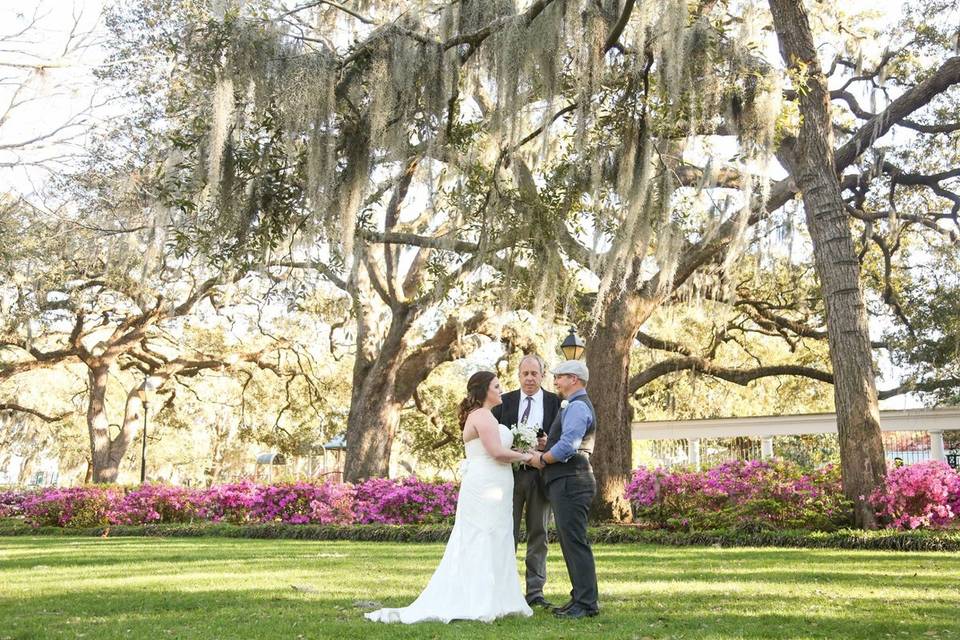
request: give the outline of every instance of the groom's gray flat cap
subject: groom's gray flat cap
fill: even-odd
[[[551,373],[555,375],[566,374],[574,375],[586,383],[589,379],[589,372],[587,366],[582,362],[578,360],[568,360],[561,363],[552,369]]]

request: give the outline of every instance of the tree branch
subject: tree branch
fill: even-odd
[[[45,422],[50,423],[61,421],[70,416],[72,412],[67,412],[52,416],[44,413],[38,410],[23,406],[16,403],[0,403],[0,411],[16,412],[29,414],[39,418]]]

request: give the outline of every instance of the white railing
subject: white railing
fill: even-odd
[[[700,468],[700,444],[702,439],[746,437],[759,438],[761,442],[761,456],[765,459],[774,456],[774,436],[783,436],[819,434],[837,434],[836,414],[830,413],[782,416],[741,417],[694,420],[637,422],[632,424],[632,436],[634,440],[687,440],[687,463],[696,468]],[[930,438],[930,458],[936,460],[946,460],[943,431],[960,430],[960,407],[929,409],[885,410],[880,412],[881,430],[891,432],[923,431],[928,433]]]

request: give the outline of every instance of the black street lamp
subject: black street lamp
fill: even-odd
[[[140,388],[137,394],[141,401],[143,406],[144,420],[142,437],[141,458],[140,481],[142,485],[145,482],[146,474],[146,460],[148,413],[148,404],[149,392],[153,391],[156,387],[152,380],[148,377]]]
[[[562,343],[560,348],[567,360],[577,360],[581,359],[585,351],[585,345],[578,335],[575,326],[571,326],[569,333]]]

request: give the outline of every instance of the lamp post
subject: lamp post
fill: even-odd
[[[562,352],[567,360],[577,360],[581,359],[585,351],[585,344],[578,335],[575,326],[571,326],[568,334],[560,346]]]
[[[149,393],[157,387],[148,376],[144,381],[137,394],[141,401],[143,406],[143,413],[144,419],[142,437],[141,458],[140,481],[142,485],[145,482],[146,474],[146,458],[147,438],[148,416],[148,403]]]

